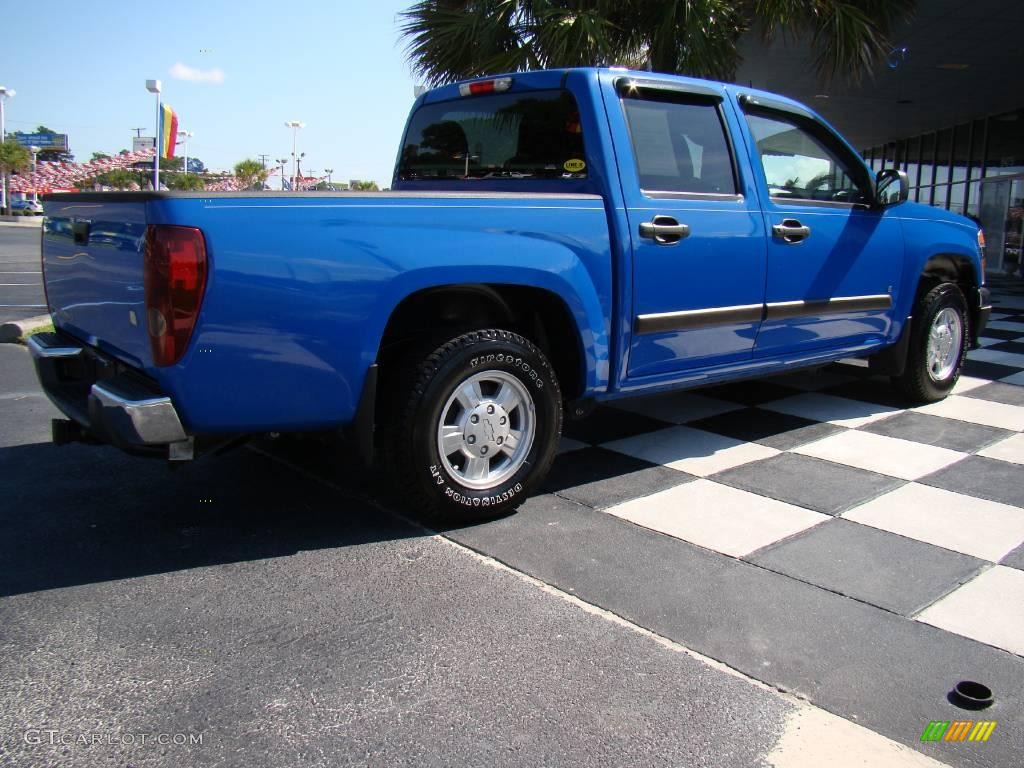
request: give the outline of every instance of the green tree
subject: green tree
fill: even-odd
[[[352,191],[379,191],[378,185],[373,181],[353,181],[351,187]]]
[[[115,169],[98,175],[90,180],[81,183],[81,187],[91,186],[98,183],[102,186],[109,187],[115,190],[123,190],[128,189],[135,185],[141,188],[145,186],[145,175],[138,172],[125,169]]]
[[[205,189],[205,181],[201,176],[194,174],[187,175],[183,174],[177,174],[167,177],[166,182],[168,188],[173,190],[190,191],[197,191]]]
[[[10,191],[9,177],[11,173],[27,171],[31,165],[31,154],[27,149],[12,139],[0,143],[0,172],[6,184],[6,190]],[[9,206],[9,197],[5,202]]]
[[[91,156],[91,160],[95,161],[96,160],[109,159],[110,155],[102,152],[98,152],[94,151]]]
[[[741,59],[737,44],[741,36],[755,29],[767,41],[780,36],[809,40],[818,76],[826,80],[841,75],[856,82],[891,51],[890,35],[895,23],[908,17],[917,0],[594,0],[584,3],[573,0],[421,0],[402,14],[401,31],[412,66],[427,83],[438,84],[490,73],[557,67],[612,64],[726,80],[733,78]]]
[[[184,158],[180,157],[168,158],[160,158],[160,171],[179,171],[183,170],[184,164]]]
[[[268,173],[261,163],[254,159],[248,158],[241,161],[234,166],[234,175],[242,184],[244,189],[262,189]]]

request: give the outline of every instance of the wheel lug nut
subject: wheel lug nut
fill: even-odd
[[[475,424],[479,422],[479,417],[475,414],[471,416],[470,421]]]
[[[496,440],[497,445],[501,445],[503,442],[503,438],[501,437],[497,437]]]
[[[492,414],[496,411],[495,410],[493,405],[488,405],[487,408],[487,412],[488,414]]]
[[[503,416],[499,419],[499,424],[502,425],[506,424],[507,420],[507,418]]]
[[[476,440],[475,436],[471,435],[470,434],[467,438],[467,442],[470,444],[475,444]]]
[[[487,446],[483,446],[480,450],[481,455],[485,455],[489,451],[488,450]]]

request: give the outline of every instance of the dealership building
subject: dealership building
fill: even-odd
[[[911,199],[977,217],[986,233],[988,270],[993,273],[1020,273],[1024,218],[1024,10],[1024,0],[920,0],[914,18],[896,29],[888,59],[872,76],[855,85],[839,80],[826,84],[816,76],[808,47],[780,39],[767,46],[752,38],[743,45],[744,63],[737,76],[738,83],[781,93],[804,102],[827,119],[860,150],[873,169],[900,168],[910,176]]]

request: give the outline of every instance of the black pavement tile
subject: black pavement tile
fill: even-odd
[[[1021,544],[1002,559],[999,563],[1002,565],[1019,569],[1024,571],[1024,544]]]
[[[571,452],[557,458],[548,477],[543,485],[544,491],[552,492],[594,508],[605,508],[640,497],[655,493],[695,479],[692,475],[609,450],[594,447]]]
[[[445,534],[451,539],[773,686],[806,696],[812,703],[918,750],[920,735],[928,721],[964,719],[965,715],[946,700],[947,691],[961,678],[992,682],[1003,694],[986,716],[998,720],[1005,737],[985,743],[985,752],[964,750],[962,744],[929,746],[928,754],[949,764],[973,768],[1019,765],[1020,738],[1024,732],[1024,659],[974,641],[643,528],[551,495],[528,500],[516,515]]]
[[[991,345],[987,348],[993,350],[1018,354],[1024,354],[1024,343],[1017,341],[1003,341],[997,344]],[[1024,326],[1022,326],[1022,331],[1024,331]]]
[[[738,403],[749,406],[758,405],[800,394],[804,391],[775,382],[762,379],[754,379],[713,386],[694,391],[698,394],[709,396],[725,401]]]
[[[1024,406],[1024,387],[1001,382],[994,382],[970,390],[964,393],[963,396],[1018,406]]]
[[[971,456],[917,481],[924,484],[963,494],[1019,507],[1024,507],[1024,469],[1018,464],[977,456]]]
[[[826,514],[835,515],[905,484],[905,481],[865,470],[797,454],[785,453],[721,472],[711,477],[714,481]]]
[[[984,338],[999,339],[1005,341],[1013,341],[1019,339],[1024,335],[1024,331],[1018,332],[992,328],[986,328],[981,335]]]
[[[658,419],[612,407],[600,406],[585,418],[578,420],[565,420],[562,433],[571,438],[592,444],[597,444],[625,438],[644,433],[656,431],[674,425]]]
[[[962,370],[963,375],[979,378],[993,380],[1001,379],[1019,372],[1021,369],[1016,367],[976,360],[968,359],[964,364]]]
[[[860,431],[932,445],[966,453],[973,453],[1015,433],[1011,431],[910,411],[906,411],[860,427]],[[1004,385],[988,384],[981,388]]]
[[[788,450],[803,444],[814,441],[844,430],[840,426],[758,408],[748,408],[721,414],[692,422],[688,426],[745,441],[751,441],[781,450]]]
[[[894,407],[904,408],[908,405],[906,398],[900,394],[887,378],[872,377],[823,389],[822,393],[846,398]]]
[[[814,527],[792,538],[770,546],[744,558],[766,568],[907,616],[915,613],[966,581],[987,565],[985,561],[843,519],[835,519]]]

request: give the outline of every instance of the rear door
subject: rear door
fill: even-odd
[[[902,274],[903,244],[899,221],[885,210],[873,207],[872,181],[866,167],[849,147],[822,122],[789,106],[741,97],[740,102],[752,138],[751,162],[760,178],[768,246],[765,319],[755,343],[755,357],[874,342],[886,336],[891,320],[892,293]]]
[[[632,333],[627,368],[628,378],[679,372],[750,359],[763,311],[766,254],[763,227],[755,195],[747,194],[738,173],[731,143],[736,126],[731,126],[721,92],[703,85],[671,80],[643,80],[620,77],[608,105],[632,244]]]

